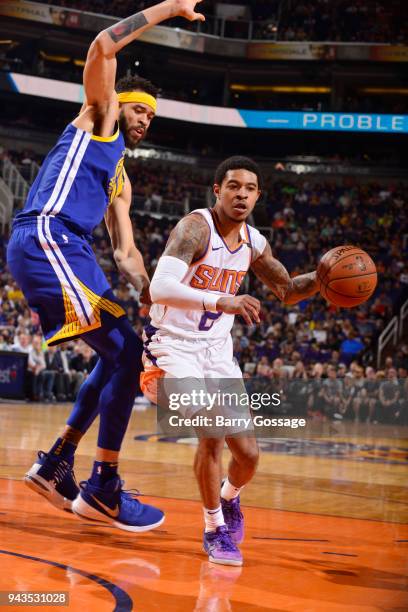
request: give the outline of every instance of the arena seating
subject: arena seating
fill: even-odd
[[[269,290],[252,276],[247,291],[262,301],[261,324],[250,328],[237,319],[233,332],[235,354],[246,375],[287,381],[299,379],[308,381],[326,377],[329,367],[334,366],[339,377],[355,373],[375,365],[376,338],[407,297],[408,289],[408,269],[403,256],[406,245],[406,219],[405,204],[408,198],[408,187],[403,184],[362,183],[348,180],[346,185],[313,179],[291,182],[287,180],[274,180],[270,177],[266,182],[266,194],[260,206],[269,221],[265,231],[271,236],[274,255],[286,266],[292,275],[314,269],[320,256],[335,244],[356,243],[372,255],[378,266],[379,280],[377,291],[370,301],[357,308],[349,310],[332,308],[320,297],[289,307],[281,305]],[[203,196],[207,179],[197,170],[192,172],[170,164],[163,165],[131,159],[127,170],[134,186],[135,199],[144,211],[144,216],[133,214],[135,240],[144,257],[148,271],[152,274],[169,235],[177,220],[166,218],[166,203],[194,194],[198,198]],[[33,337],[41,333],[37,318],[30,312],[21,293],[6,269],[5,256],[7,237],[3,235],[0,239],[1,299],[0,322],[0,350],[30,350]],[[45,399],[56,396],[62,401],[73,397],[81,380],[88,374],[92,356],[82,341],[73,341],[63,347],[65,370],[58,371],[54,363],[53,390],[46,392],[51,380],[44,375],[40,392]],[[101,265],[123,303],[133,325],[140,334],[148,316],[147,307],[140,306],[132,289],[118,273],[113,261],[110,243],[105,229],[102,224],[95,231],[93,245]],[[396,369],[400,381],[406,381],[408,365],[408,348],[404,344],[383,370],[376,373],[380,383],[390,369]],[[148,201],[155,203],[161,202],[160,214],[149,216]],[[11,152],[9,156],[17,163],[31,154]],[[33,387],[27,390],[28,397],[33,397]]]
[[[254,37],[261,39],[275,38],[286,41],[327,41],[389,43],[400,43],[406,41],[407,31],[406,8],[397,0],[304,0],[295,3],[276,0],[252,1],[243,3],[249,6],[252,19],[255,23]],[[121,17],[125,17],[154,4],[153,0],[113,0],[107,9],[104,0],[48,0],[48,4],[63,6],[70,8]],[[202,9],[208,18],[207,26],[204,25],[204,31],[211,30],[213,21],[215,1],[207,0]],[[236,23],[230,22],[228,35],[232,37],[240,37],[241,31],[239,19]],[[46,0],[35,0],[46,4]],[[184,23],[183,28],[189,27]]]

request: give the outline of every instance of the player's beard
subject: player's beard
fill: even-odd
[[[133,149],[137,147],[139,143],[144,139],[145,133],[141,136],[134,137],[130,135],[130,131],[128,123],[123,111],[119,114],[119,128],[124,138],[126,147],[129,149]]]

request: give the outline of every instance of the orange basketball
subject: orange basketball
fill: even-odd
[[[349,308],[357,306],[368,300],[375,290],[377,283],[377,273],[375,264],[368,254],[358,247],[347,245],[333,248],[322,257],[317,268],[317,277],[321,294],[329,302],[337,306]]]

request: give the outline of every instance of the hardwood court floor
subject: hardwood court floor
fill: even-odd
[[[216,612],[261,610],[313,612],[362,611],[386,610],[396,612],[408,610],[408,506],[407,485],[408,443],[406,432],[389,427],[347,424],[337,427],[314,425],[306,436],[296,431],[292,441],[280,440],[265,446],[257,476],[244,493],[246,537],[242,548],[245,562],[242,569],[209,564],[201,549],[202,514],[191,469],[194,446],[157,440],[153,411],[134,413],[124,447],[121,474],[129,488],[137,487],[167,513],[165,524],[153,532],[137,535],[81,521],[71,515],[56,510],[24,486],[20,479],[40,448],[47,450],[69,411],[67,406],[5,405],[0,405],[0,565],[0,591],[70,591],[69,609],[84,612],[119,610]],[[76,468],[79,479],[87,478],[96,441],[96,428],[92,429],[79,447]],[[143,433],[146,440],[133,439]]]

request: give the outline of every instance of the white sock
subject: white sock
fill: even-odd
[[[237,497],[240,493],[240,491],[244,488],[242,487],[238,488],[234,486],[229,482],[228,478],[226,478],[222,486],[221,492],[221,496],[224,500],[229,501]]]
[[[215,509],[209,509],[203,508],[205,524],[205,531],[207,532],[211,531],[215,531],[217,527],[225,525],[224,517],[222,512],[221,505]]]

